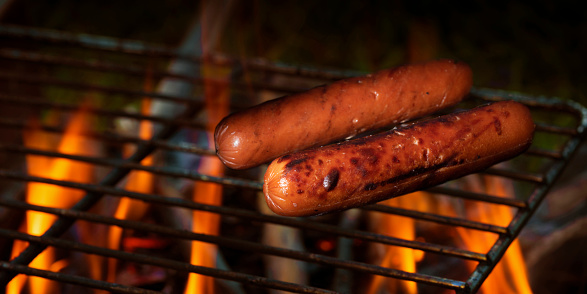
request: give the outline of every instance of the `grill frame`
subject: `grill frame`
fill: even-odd
[[[537,174],[492,168],[482,173],[536,184],[527,200],[509,199],[443,187],[435,187],[427,191],[468,199],[511,206],[518,210],[507,227],[503,227],[429,213],[425,213],[375,204],[364,207],[364,211],[376,211],[411,217],[415,219],[497,233],[499,237],[490,250],[484,254],[423,242],[403,240],[358,230],[341,229],[334,225],[317,223],[310,219],[292,219],[231,208],[199,204],[186,200],[163,198],[158,195],[130,192],[115,187],[131,170],[144,170],[160,175],[210,182],[241,189],[260,191],[263,183],[236,177],[213,177],[199,173],[162,167],[147,167],[140,165],[142,159],[159,149],[185,151],[206,156],[214,155],[213,151],[192,144],[180,145],[169,143],[169,139],[182,127],[203,128],[203,123],[191,120],[204,106],[190,97],[177,97],[147,92],[80,84],[49,78],[23,76],[10,73],[0,73],[0,80],[39,85],[51,85],[143,97],[147,96],[187,105],[184,116],[171,120],[100,109],[88,109],[91,114],[138,119],[147,119],[164,124],[164,128],[149,141],[135,138],[118,138],[118,140],[137,144],[137,151],[128,160],[95,159],[90,157],[67,155],[0,143],[0,152],[31,154],[72,159],[111,167],[112,171],[99,184],[83,184],[46,179],[0,169],[0,178],[14,181],[51,183],[85,190],[87,195],[71,209],[65,210],[39,207],[16,201],[1,199],[0,207],[46,211],[60,216],[59,220],[40,238],[12,231],[0,230],[0,235],[12,239],[25,239],[32,243],[24,254],[13,260],[1,263],[0,284],[6,285],[16,272],[28,272],[32,275],[43,275],[69,283],[77,283],[123,293],[140,293],[143,289],[123,286],[100,281],[74,281],[59,273],[43,273],[25,266],[48,246],[66,246],[107,256],[110,252],[103,251],[99,248],[81,249],[79,244],[70,244],[59,238],[78,218],[120,226],[136,226],[163,234],[181,234],[180,238],[205,241],[228,247],[248,248],[252,251],[330,266],[414,281],[454,290],[459,293],[475,293],[536,210],[567,164],[585,136],[587,121],[587,110],[577,103],[546,97],[538,97],[499,90],[474,88],[470,95],[482,101],[515,100],[534,108],[567,113],[578,122],[575,128],[538,124],[536,131],[570,136],[559,152],[533,148],[528,151],[528,155],[547,158],[554,162],[544,173]],[[465,282],[422,274],[416,274],[312,253],[272,247],[243,240],[236,240],[223,236],[210,236],[188,232],[170,232],[156,226],[140,227],[144,224],[118,220],[86,212],[106,194],[128,197],[156,203],[219,213],[223,216],[239,217],[264,223],[278,224],[301,229],[335,234],[341,237],[401,246],[477,261],[478,266]],[[43,29],[4,25],[0,29],[0,35],[32,41],[154,58],[176,58],[201,63],[202,59],[178,55],[173,48],[136,41],[69,33]],[[326,81],[361,74],[348,71],[332,71],[275,64],[262,60],[240,60],[216,54],[213,63],[218,65]],[[140,68],[127,68],[105,63],[99,63],[67,58],[57,58],[15,49],[1,49],[0,58],[19,62],[61,65],[98,71],[119,71],[127,75],[145,76],[145,70]],[[183,263],[177,270],[189,271],[263,287],[306,293],[327,293],[331,290],[273,280],[268,278],[193,266]],[[15,103],[73,111],[76,107],[1,94],[0,103]],[[259,89],[289,93],[301,90],[288,86],[274,86],[261,83],[231,83],[230,87]],[[179,79],[201,85],[202,80],[188,76],[156,71],[153,76]],[[27,128],[17,121],[1,120],[0,127]],[[62,130],[46,127],[46,131],[61,132]],[[143,262],[148,263],[148,256],[141,256]],[[101,139],[100,134],[87,134]]]

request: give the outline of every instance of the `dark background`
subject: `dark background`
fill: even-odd
[[[215,50],[239,57],[260,57],[293,65],[308,65],[325,68],[371,71],[417,60],[446,57],[463,60],[473,67],[476,86],[497,88],[573,100],[587,106],[585,62],[587,47],[587,11],[576,2],[552,1],[531,1],[527,4],[515,1],[460,1],[456,2],[444,1],[258,1],[220,1],[227,13],[211,16],[221,18],[226,27],[221,34],[221,40]],[[178,44],[190,23],[198,16],[201,6],[198,1],[136,1],[12,0],[0,17],[1,22],[147,41],[172,45]]]

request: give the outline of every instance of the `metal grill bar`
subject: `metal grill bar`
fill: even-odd
[[[41,236],[34,236],[23,233],[8,230],[0,229],[0,235],[8,238],[21,240],[30,242],[40,247],[46,247],[50,246],[93,254],[130,261],[138,263],[143,263],[181,271],[187,271],[224,279],[261,285],[265,287],[282,290],[303,293],[334,293],[334,292],[270,279],[261,277],[253,276],[232,271],[226,271],[213,268],[192,265],[172,260],[155,257],[149,255],[134,253],[130,253],[122,251],[109,249],[61,239],[53,237]]]
[[[6,145],[0,144],[0,150],[28,154],[45,156],[57,158],[64,158],[92,164],[123,169],[129,169],[146,171],[158,175],[175,177],[222,184],[228,186],[236,186],[242,188],[246,188],[258,190],[262,190],[262,183],[258,182],[244,180],[238,178],[216,177],[190,171],[161,167],[147,166],[125,160],[119,160],[107,158],[99,158],[75,155],[70,155],[56,152],[39,150],[28,148],[22,146]],[[68,185],[64,182],[59,184]]]
[[[149,44],[149,46],[143,42],[135,40],[124,40],[113,38],[83,34],[74,34],[56,30],[33,28],[7,24],[3,24],[0,28],[0,34],[7,36],[26,39],[34,41],[55,42],[55,43],[73,45],[83,47],[87,47],[116,52],[122,52],[132,54],[157,54],[166,56],[173,54],[174,50],[165,46]]]
[[[575,128],[577,134],[583,134],[585,129],[587,126],[587,109],[582,105],[572,100],[565,100],[553,99],[552,97],[538,96],[534,96],[521,93],[495,89],[472,87],[472,93],[481,97],[485,100],[494,102],[509,99],[519,101],[532,108],[540,109],[548,111],[565,112],[571,114],[580,120],[579,121]]]
[[[133,192],[101,185],[93,185],[54,180],[26,175],[13,172],[0,170],[0,177],[23,181],[44,183],[85,190],[89,193],[123,196],[148,202],[181,207],[218,213],[225,215],[244,217],[255,220],[291,226],[307,230],[313,230],[325,233],[335,234],[346,237],[378,242],[389,245],[394,245],[452,256],[479,261],[485,261],[486,257],[482,254],[460,249],[414,241],[405,240],[367,232],[342,229],[335,226],[300,220],[266,215],[220,206],[214,206],[201,204],[176,198],[167,198],[152,194],[146,194]]]
[[[527,209],[518,210],[514,217],[508,226],[509,234],[502,234],[487,254],[488,259],[493,263],[497,263],[505,253],[506,251],[536,210],[552,186],[557,177],[561,175],[563,169],[568,161],[577,150],[580,143],[583,139],[584,135],[579,137],[572,137],[566,145],[562,153],[562,159],[555,162],[545,176],[544,181],[540,181],[545,185],[540,185],[531,195],[527,202],[529,203]],[[479,263],[476,269],[468,280],[467,285],[471,292],[476,292],[481,286],[482,282],[487,278],[493,267],[490,263]],[[576,110],[581,112],[581,121],[585,122],[587,118],[587,109],[581,107]],[[583,123],[577,130],[586,127]]]
[[[460,190],[452,188],[446,187],[439,186],[429,189],[428,191],[435,193],[445,194],[465,199],[476,200],[485,202],[490,203],[506,205],[520,208],[524,208],[528,205],[524,202],[516,199],[497,197],[485,194],[468,191]]]
[[[538,131],[547,132],[555,134],[563,134],[567,135],[574,136],[578,135],[578,131],[576,129],[565,127],[556,126],[537,123],[536,126],[536,130]]]
[[[463,219],[459,218],[442,216],[434,214],[410,210],[394,207],[383,205],[369,205],[362,208],[366,210],[377,211],[397,215],[410,217],[415,219],[431,221],[437,223],[455,226],[457,226],[500,234],[507,233],[507,229],[503,227]]]
[[[532,155],[539,157],[544,157],[554,159],[562,159],[562,156],[560,152],[543,149],[537,148],[530,148],[525,154]]]
[[[192,76],[171,73],[166,71],[146,71],[144,68],[136,66],[120,66],[115,64],[111,64],[103,62],[96,62],[82,61],[75,59],[59,57],[31,52],[15,50],[0,49],[0,59],[5,59],[41,64],[64,66],[95,71],[131,75],[129,76],[142,77],[149,76],[156,79],[169,78],[181,80],[198,85],[204,84],[204,79]],[[231,87],[238,89],[243,89],[266,90],[289,93],[297,92],[300,89],[293,87],[289,87],[286,85],[275,86],[265,83],[253,82],[248,83],[242,82],[235,82],[231,83]],[[48,84],[52,81],[46,81]],[[18,76],[13,77],[18,79]],[[221,83],[223,81],[216,81]],[[30,80],[25,81],[30,82]]]
[[[43,77],[29,76],[13,74],[0,73],[0,80],[15,81],[22,83],[36,85],[45,85],[56,86],[78,90],[84,92],[94,91],[109,94],[115,94],[132,96],[137,97],[148,97],[155,98],[172,102],[184,104],[187,103],[193,104],[198,103],[191,97],[181,97],[142,91],[134,90],[130,90],[123,88],[116,88],[83,83],[59,80],[59,79]],[[204,105],[200,105],[200,109],[202,109]]]
[[[85,34],[74,34],[66,32],[46,29],[26,27],[8,24],[3,24],[0,28],[0,35],[12,37],[20,39],[27,39],[33,41],[54,43],[62,45],[68,45],[95,50],[101,50],[118,53],[141,56],[179,59],[191,61],[197,63],[202,63],[202,58],[197,58],[180,54],[175,49],[157,44],[151,44],[136,40],[115,38]],[[350,76],[355,76],[362,73],[354,71],[332,70],[318,69],[310,67],[293,66],[273,62],[269,62],[263,59],[236,59],[226,55],[216,53],[207,57],[213,63],[219,65],[232,67],[240,64],[244,67],[257,71],[267,71],[280,74],[296,76],[302,76],[315,79],[330,80],[335,80]]]
[[[121,111],[106,110],[89,106],[85,106],[83,110],[89,114],[102,116],[112,118],[116,118],[121,117],[138,120],[144,120],[167,125],[175,125],[192,128],[204,128],[204,124],[195,122],[191,119],[171,119],[155,116],[151,116]],[[79,105],[69,105],[60,103],[44,101],[40,99],[35,99],[31,97],[13,97],[0,94],[0,102],[29,107],[43,109],[63,110],[73,112],[79,110]],[[201,108],[197,103],[194,107]]]
[[[36,243],[29,246],[17,257],[10,262],[13,264],[28,264],[47,247],[42,244]],[[59,218],[42,236],[52,237],[56,237],[61,235],[70,228],[74,221],[70,219]],[[109,173],[101,182],[100,185],[107,186],[111,186],[115,185],[125,177],[131,170],[127,168],[118,168]],[[102,194],[96,193],[89,193],[72,207],[73,210],[88,210],[97,202],[101,199]],[[146,157],[154,151],[154,147],[150,145],[139,145],[137,149],[127,161],[139,163]],[[169,138],[177,131],[177,126],[167,126],[154,136],[154,138],[164,140]],[[0,284],[6,284],[14,277],[15,273],[2,272],[0,275]],[[184,113],[179,117],[191,117],[199,110],[195,107],[191,107],[186,109]]]
[[[463,282],[426,275],[406,273],[402,271],[385,268],[357,262],[345,261],[327,256],[314,254],[308,254],[297,251],[267,246],[245,241],[229,238],[194,233],[189,231],[175,230],[162,226],[112,218],[92,214],[85,212],[51,208],[32,205],[20,202],[10,202],[0,200],[0,203],[7,206],[24,209],[50,213],[65,217],[80,219],[106,224],[114,225],[129,229],[133,229],[157,233],[170,236],[213,243],[222,246],[237,249],[243,249],[258,252],[264,252],[287,258],[291,258],[354,270],[360,270],[375,274],[397,278],[401,278],[424,283],[429,283],[433,285],[442,285],[449,288],[458,289],[465,287]],[[23,238],[27,234],[10,235],[14,233],[10,231],[2,231],[0,228],[0,235],[5,235],[12,238]],[[96,247],[95,250],[88,249],[89,253],[98,253],[100,250]],[[137,258],[135,262],[145,262],[141,259]],[[111,255],[117,255],[117,251],[113,251]],[[110,256],[119,258],[121,256]]]
[[[482,172],[488,174],[495,175],[503,177],[517,180],[522,181],[534,183],[543,183],[544,179],[543,175],[525,172],[520,172],[512,170],[507,170],[495,168],[490,168]]]
[[[131,143],[137,145],[151,145],[161,150],[177,151],[205,155],[215,155],[215,152],[206,148],[203,148],[192,143],[185,142],[181,142],[173,144],[168,141],[156,139],[144,140],[139,138],[109,133],[102,133],[88,132],[81,135],[89,138],[112,143]],[[0,127],[22,130],[27,129],[31,129],[31,125],[23,122],[6,118],[0,118]],[[63,128],[44,125],[39,125],[39,130],[46,132],[56,133],[60,134],[64,132]]]
[[[37,269],[26,266],[8,263],[4,261],[0,261],[0,268],[4,270],[16,273],[40,277],[60,282],[109,291],[113,293],[117,293],[132,294],[136,293],[147,294],[159,294],[160,292],[117,284],[99,281],[84,277]]]
[[[137,193],[114,187],[131,171],[140,170],[161,176],[214,183],[243,191],[256,193],[262,191],[262,183],[242,177],[217,177],[182,169],[140,165],[141,159],[158,150],[184,151],[207,156],[214,155],[214,151],[187,142],[171,143],[167,140],[181,128],[204,129],[204,124],[191,119],[203,109],[202,99],[197,100],[193,98],[59,79],[42,75],[34,76],[0,71],[0,81],[15,85],[25,84],[37,87],[57,87],[82,93],[93,92],[122,95],[134,100],[150,97],[189,107],[186,115],[174,120],[90,107],[89,114],[110,119],[121,117],[137,120],[147,120],[164,126],[163,131],[152,139],[147,140],[107,133],[88,133],[83,135],[103,142],[134,143],[140,148],[129,160],[71,155],[8,144],[0,144],[0,153],[43,156],[49,158],[63,158],[113,169],[109,175],[97,184],[85,184],[33,176],[9,170],[0,170],[0,179],[5,181],[45,183],[87,191],[85,197],[71,209],[56,209],[0,199],[0,206],[23,210],[42,211],[60,216],[58,220],[41,238],[1,229],[0,234],[9,238],[28,240],[33,243],[18,257],[10,262],[1,262],[0,283],[4,285],[19,271],[98,288],[115,286],[108,283],[92,286],[102,281],[83,281],[56,273],[37,271],[25,266],[49,245],[96,254],[178,269],[184,272],[196,272],[215,277],[263,287],[299,292],[324,293],[330,291],[309,286],[291,284],[253,275],[204,267],[195,267],[186,262],[151,257],[146,255],[112,250],[60,239],[61,234],[79,220],[153,233],[180,239],[196,240],[218,245],[223,248],[234,248],[257,254],[284,257],[357,273],[390,277],[453,290],[459,293],[472,293],[478,289],[528,221],[569,160],[583,138],[587,120],[587,110],[577,103],[488,89],[474,88],[467,103],[475,104],[510,99],[521,101],[535,110],[565,113],[578,121],[572,126],[538,122],[536,132],[560,136],[565,141],[560,151],[533,145],[524,156],[548,162],[547,168],[538,172],[499,168],[491,168],[481,173],[529,186],[532,193],[526,199],[506,198],[444,186],[432,187],[428,192],[455,199],[509,206],[516,212],[507,227],[493,225],[462,218],[381,205],[366,206],[360,211],[404,216],[418,221],[496,234],[498,239],[487,253],[478,253],[446,245],[395,238],[389,236],[324,222],[318,218],[286,218],[237,207],[208,205],[178,198],[169,198],[154,194]],[[211,212],[225,218],[235,218],[259,224],[277,224],[304,232],[332,236],[342,241],[352,240],[417,249],[444,257],[478,262],[477,267],[465,281],[418,273],[409,273],[349,259],[272,246],[227,236],[213,236],[151,224],[119,219],[87,212],[94,203],[106,196],[133,198],[154,204]],[[147,63],[175,58],[201,63],[202,59],[179,55],[171,48],[130,40],[125,40],[14,26],[0,26],[0,35],[15,39],[46,43],[50,45],[127,55],[145,59]],[[126,67],[106,62],[95,62],[16,49],[0,49],[0,61],[38,66],[45,66],[124,75],[136,78],[148,76],[158,79],[171,78],[202,86],[203,79],[168,72],[160,69],[146,70],[138,63]],[[327,71],[269,63],[262,60],[240,60],[215,54],[211,60],[217,66],[250,70],[261,75],[276,74],[308,78],[321,82],[359,74],[353,72]],[[77,106],[47,101],[39,97],[0,93],[0,103],[10,104],[16,107],[46,108],[72,112],[77,110]],[[263,80],[240,80],[235,77],[225,85],[235,90],[234,96],[238,97],[244,89],[293,92],[304,88],[269,83]],[[1,118],[0,127],[19,132],[32,126],[19,120]],[[64,133],[60,127],[41,126],[42,130],[57,133]],[[233,104],[234,109],[248,105]]]

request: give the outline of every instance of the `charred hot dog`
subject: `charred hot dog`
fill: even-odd
[[[361,206],[429,187],[484,169],[515,156],[526,150],[532,142],[534,126],[529,110],[522,104],[511,101],[504,101],[414,124],[375,135],[286,155],[274,160],[269,166],[265,174],[263,191],[268,205],[275,213],[286,216],[309,216]]]

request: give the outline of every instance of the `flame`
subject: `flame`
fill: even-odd
[[[138,220],[145,214],[148,208],[148,204],[142,201],[123,197],[120,201],[114,214],[114,218],[130,220]],[[137,170],[130,173],[125,188],[126,190],[141,193],[149,193],[153,190],[154,176],[150,172]],[[108,249],[118,250],[120,246],[123,229],[113,225],[108,231]],[[148,140],[152,138],[153,134],[153,126],[151,122],[147,120],[141,120],[139,127],[139,138],[143,140]],[[107,275],[106,280],[113,283],[116,279],[118,260],[111,257],[108,261]],[[152,67],[148,65],[147,69],[144,87],[145,92],[150,92],[153,88],[153,82]],[[152,99],[148,97],[143,97],[141,104],[141,114],[147,116],[151,114],[151,109]],[[150,154],[141,161],[141,165],[150,167],[153,163],[153,158]],[[124,151],[124,155],[127,159],[134,151],[133,145],[125,145]]]
[[[114,218],[129,220],[139,220],[146,212],[148,208],[148,204],[142,201],[124,197],[120,201],[114,214]],[[140,170],[131,172],[125,187],[125,190],[142,193],[149,193],[153,190],[154,176],[150,172]],[[123,229],[116,226],[111,226],[108,235],[108,248],[115,250],[119,250]],[[144,120],[140,122],[139,131],[139,135],[140,139],[147,140],[151,138],[153,134],[151,121]],[[116,271],[118,260],[114,258],[108,259],[107,282],[116,282]],[[151,107],[151,99],[146,97],[142,99],[141,113],[149,116]],[[141,165],[145,166],[149,166],[153,164],[153,160],[152,156],[147,156],[141,161]],[[133,153],[133,146],[126,145],[124,149],[124,154],[127,158]],[[148,86],[151,83],[147,82]]]
[[[379,266],[397,269],[408,272],[416,272],[416,263],[424,258],[424,251],[409,248],[394,246],[386,246],[384,256]],[[392,237],[408,240],[416,240],[414,219],[397,215],[385,214],[380,214],[376,227],[376,232],[382,234],[386,234]],[[388,199],[380,204],[413,210],[431,210],[429,196],[424,192],[415,192],[405,196]],[[378,293],[384,281],[386,281],[388,290],[391,293],[401,292],[402,293],[418,293],[416,282],[396,279],[388,279],[382,276],[374,276],[367,292],[373,294]]]
[[[516,239],[510,246],[500,261],[496,266],[480,288],[481,293],[532,293],[528,280],[527,271],[524,260],[518,240]],[[477,221],[506,227],[514,216],[510,207],[503,205],[495,205],[484,203],[475,202],[467,206],[467,212],[468,218]],[[458,226],[457,232],[466,248],[472,251],[479,252],[487,252],[497,239],[497,235],[490,233],[465,229]],[[508,195],[513,195],[513,191],[507,187],[503,181],[495,177],[485,176],[483,179],[488,194],[504,197],[511,197]],[[471,271],[475,269],[477,262],[467,262],[467,265]]]
[[[215,267],[217,249],[215,245],[197,241],[193,241],[191,249],[191,263],[194,265],[210,267]],[[219,215],[212,213],[201,211],[196,211],[193,213],[192,230],[197,233],[217,235],[219,230]],[[193,198],[194,202],[202,203],[212,205],[220,205],[222,198],[222,190],[221,186],[211,183],[196,183]],[[213,278],[192,273],[189,276],[185,293],[214,293],[214,288]],[[222,170],[214,160],[203,160],[203,166],[198,171],[210,175],[221,176]]]
[[[516,239],[510,246],[499,263],[485,281],[480,289],[481,293],[532,293],[528,280],[527,272],[519,243]],[[513,217],[512,209],[508,206],[476,202],[467,202],[465,208],[467,219],[500,226],[507,226]],[[426,192],[416,192],[409,195],[395,198],[382,202],[382,204],[413,210],[428,212],[444,212],[454,216],[458,215],[449,202],[434,203]],[[379,217],[375,222],[375,232],[407,240],[416,240],[414,219],[405,217],[378,213]],[[416,263],[424,257],[423,251],[387,245],[379,266],[398,269],[408,272],[416,272]],[[475,252],[487,252],[497,240],[498,236],[492,233],[456,227],[457,235],[466,248]],[[471,176],[467,178],[468,189],[502,197],[511,197],[513,189],[505,184],[502,178],[487,176],[483,177]],[[417,293],[417,286],[415,282],[393,279],[388,279],[381,276],[374,276],[367,293],[378,293],[385,281],[389,293]],[[472,271],[476,268],[477,262],[470,261],[465,264]]]
[[[63,158],[53,158],[31,155],[27,155],[26,158],[28,171],[30,175],[53,179],[80,182],[89,182],[92,177],[92,165]],[[26,200],[29,204],[66,209],[71,207],[83,197],[84,191],[46,184],[33,182],[28,182]],[[88,155],[89,143],[81,134],[88,127],[87,114],[83,111],[78,111],[68,125],[56,151],[66,154]],[[40,236],[53,224],[57,217],[53,215],[28,210],[25,217],[25,231],[31,235]],[[24,132],[24,142],[27,147],[38,149],[51,149],[51,139],[49,135],[37,129]],[[31,293],[54,293],[58,288],[56,282],[38,277],[28,277]],[[49,247],[32,261],[30,266],[34,268],[49,270],[56,265],[54,248]],[[26,279],[16,278],[8,285],[7,293],[16,293],[20,291]],[[13,256],[17,255],[26,246],[15,241]]]
[[[7,286],[6,291],[7,294],[17,294],[22,293],[22,290],[26,282],[28,277],[25,275],[19,274],[13,278]],[[13,247],[11,256],[11,260],[18,256],[18,254],[28,247],[28,243],[18,240],[14,240]],[[20,226],[20,231],[26,231],[26,223],[22,223],[21,228]]]
[[[228,83],[220,81],[206,80],[204,84],[204,91],[206,103],[206,113],[208,114],[207,127],[208,148],[213,149],[214,145],[213,133],[215,127],[220,120],[228,114],[229,92]],[[221,205],[222,201],[222,186],[214,183],[202,182],[195,182],[193,198],[194,202],[212,205]],[[191,264],[196,265],[210,267],[215,267],[216,263],[217,247],[212,244],[197,241],[193,241],[191,249]],[[201,211],[194,211],[192,221],[192,230],[197,233],[217,235],[219,230],[219,215],[212,213]],[[213,278],[193,273],[190,273],[186,287],[185,293],[214,293],[214,283]],[[202,157],[198,172],[204,174],[214,176],[222,176],[224,172],[224,167],[220,160],[216,157]],[[229,76],[225,71],[217,71],[213,68],[205,66],[202,68],[204,77],[217,76],[224,77]]]

